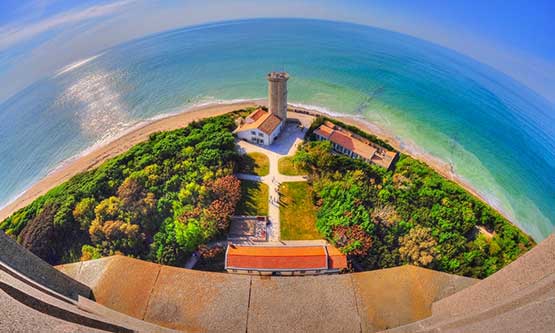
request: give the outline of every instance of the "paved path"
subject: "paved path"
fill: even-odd
[[[257,145],[244,141],[237,142],[239,152],[243,154],[248,153],[257,152],[265,154],[269,160],[269,174],[266,176],[260,176],[245,174],[235,174],[239,179],[263,182],[269,187],[269,199],[268,197],[269,207],[268,216],[270,223],[270,227],[268,231],[268,238],[269,242],[276,242],[280,241],[280,223],[279,200],[279,185],[284,182],[306,181],[308,176],[288,176],[280,174],[278,168],[278,162],[280,158],[294,155],[299,145],[303,142],[304,132],[294,124],[289,124],[271,146],[265,146]]]

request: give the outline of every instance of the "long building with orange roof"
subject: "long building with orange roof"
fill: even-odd
[[[327,140],[331,142],[335,151],[346,155],[353,158],[360,158],[372,163],[383,167],[389,169],[393,166],[398,156],[398,152],[390,151],[360,136],[329,121],[325,121],[324,123],[314,130],[314,134],[318,140]]]
[[[227,247],[225,259],[225,269],[231,273],[258,274],[291,275],[320,274],[336,273],[347,268],[347,260],[345,255],[340,252],[337,248],[329,245],[307,246],[244,246],[231,244]]]

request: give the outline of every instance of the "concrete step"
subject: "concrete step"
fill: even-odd
[[[48,290],[44,287],[39,290],[35,288],[32,284],[27,284],[23,279],[17,279],[1,270],[0,273],[0,290],[5,300],[0,306],[1,313],[9,312],[12,308],[4,308],[10,304],[15,308],[22,307],[21,313],[22,317],[31,317],[39,312],[44,321],[49,323],[62,322],[54,325],[80,328],[75,330],[105,331],[114,332],[130,333],[133,331],[118,323],[114,323],[101,317],[79,309],[76,305],[76,301],[68,298],[58,297],[55,292]],[[3,328],[5,323],[0,318],[0,331],[4,331]],[[36,330],[40,331],[40,326],[37,327],[33,325],[31,332]]]

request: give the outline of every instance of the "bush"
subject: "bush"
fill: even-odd
[[[318,207],[316,228],[347,255],[357,269],[374,269],[392,267],[407,263],[434,268],[446,272],[480,278],[486,277],[511,262],[534,245],[532,240],[495,211],[454,183],[445,179],[423,163],[401,154],[395,170],[387,171],[360,160],[354,160],[344,156],[333,154],[329,142],[306,142],[293,159],[308,173],[315,190],[314,202]],[[478,226],[491,230],[496,235],[491,239],[481,236]]]
[[[182,129],[152,134],[147,142],[138,144],[125,153],[107,161],[97,168],[75,176],[15,213],[0,224],[0,228],[19,239],[24,246],[52,264],[63,263],[67,260],[89,259],[119,253],[164,263],[177,264],[200,245],[226,230],[229,224],[229,217],[234,211],[241,194],[239,181],[231,175],[238,157],[234,149],[234,122],[233,115],[224,115],[193,123]]]

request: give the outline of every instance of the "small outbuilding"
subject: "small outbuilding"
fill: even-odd
[[[329,245],[307,246],[246,246],[229,244],[227,248],[225,258],[225,268],[229,273],[235,273],[269,275],[311,275],[337,273],[347,268],[347,260],[345,255],[340,252],[337,248]]]

